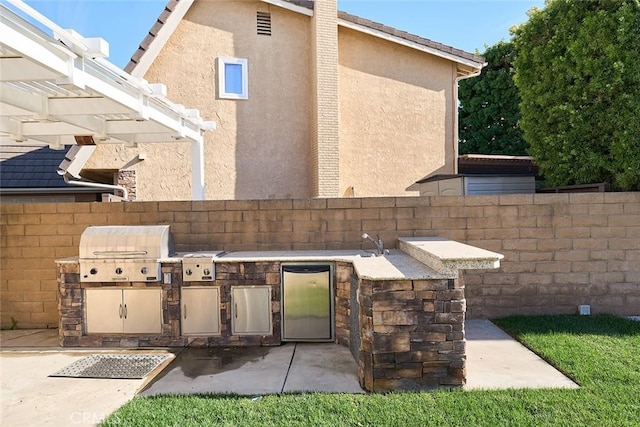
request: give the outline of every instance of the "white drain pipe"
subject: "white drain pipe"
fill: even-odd
[[[122,194],[121,198],[125,201],[128,201],[128,194],[126,189],[122,186],[106,184],[92,182],[88,181],[70,180],[68,173],[63,176],[65,183],[72,185],[87,187],[95,188],[108,189],[114,191],[120,191]]]

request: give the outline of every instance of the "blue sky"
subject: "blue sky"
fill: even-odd
[[[509,38],[509,28],[527,20],[526,12],[533,7],[543,8],[545,0],[338,0],[338,6],[340,10],[382,23],[429,39],[471,52],[484,50],[486,46]],[[164,8],[167,0],[26,0],[28,4],[63,28],[71,28],[85,37],[102,37],[110,44],[110,61],[120,67],[124,67],[135,50]]]

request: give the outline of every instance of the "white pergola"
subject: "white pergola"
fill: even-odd
[[[170,143],[176,141],[190,141],[192,148],[192,199],[204,200],[203,133],[215,129],[215,122],[203,121],[198,110],[188,109],[167,99],[165,85],[152,84],[130,75],[104,59],[108,54],[108,45],[102,38],[83,38],[74,31],[61,28],[20,0],[6,0],[13,8],[0,3],[0,144],[30,143],[45,144],[56,150],[70,144],[94,144],[117,143],[135,146],[139,143]]]

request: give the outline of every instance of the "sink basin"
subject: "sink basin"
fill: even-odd
[[[377,254],[373,252],[363,251],[357,255],[363,258],[377,257],[382,256],[384,256],[381,254]]]

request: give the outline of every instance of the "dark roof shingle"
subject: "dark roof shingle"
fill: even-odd
[[[57,168],[64,159],[68,146],[63,150],[52,150],[47,147],[23,145],[1,145],[0,150],[0,188],[69,188],[61,176],[57,174]]]

